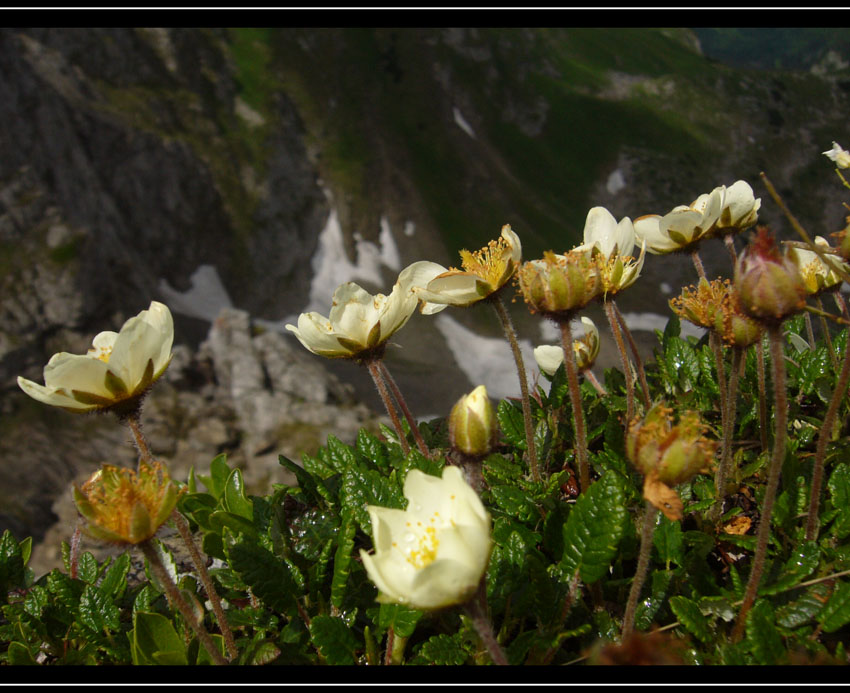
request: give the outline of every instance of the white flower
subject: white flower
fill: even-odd
[[[710,193],[701,195],[688,206],[679,205],[665,215],[646,215],[635,220],[634,226],[636,237],[646,242],[646,249],[652,254],[665,254],[683,250],[688,250],[706,236],[713,230],[724,208],[726,190],[725,186],[719,186]]]
[[[592,320],[582,316],[581,321],[585,329],[584,336],[573,341],[573,345],[578,371],[583,371],[591,367],[595,361],[599,351],[599,335],[598,330]],[[542,345],[534,349],[534,357],[541,371],[552,377],[563,362],[563,350],[562,346]]]
[[[474,490],[466,483],[458,466],[444,467],[441,479],[414,469],[409,472],[404,482],[404,494],[408,501],[408,510],[389,509],[377,506],[367,506],[371,519],[375,554],[361,550],[360,555],[369,577],[379,589],[378,601],[384,603],[400,603],[416,609],[431,610],[465,602],[474,594],[486,570],[492,546],[490,517]]]
[[[724,201],[721,212],[715,226],[715,230],[729,229],[733,231],[743,230],[754,225],[758,219],[758,211],[761,205],[761,198],[756,199],[752,188],[746,181],[738,180],[726,189]]]
[[[617,256],[631,256],[634,249],[635,243],[635,231],[630,217],[625,217],[618,223],[613,215],[604,207],[598,206],[591,209],[587,214],[583,235],[583,244],[573,249],[579,251],[590,251],[594,246],[598,248],[606,259],[611,259]]]
[[[816,236],[814,242],[818,247],[822,248],[833,265],[831,268],[818,254],[811,250],[795,246],[789,246],[787,253],[790,260],[798,267],[809,295],[816,295],[835,287],[843,281],[842,276],[835,270],[835,266],[847,273],[850,268],[844,260],[830,246],[827,240],[820,236]]]
[[[604,207],[594,207],[588,213],[584,230],[584,243],[572,250],[576,252],[583,252],[593,259],[597,266],[601,292],[606,299],[631,285],[639,276],[645,259],[645,244],[641,242],[641,253],[636,261],[632,255],[636,240],[635,228],[629,217],[625,217],[618,223],[612,214]]]
[[[822,153],[834,162],[838,168],[850,168],[850,153],[842,148],[838,143],[833,141],[833,145],[832,149]]]
[[[381,294],[371,295],[356,283],[350,282],[341,285],[334,291],[332,308],[327,318],[316,312],[302,313],[299,317],[297,327],[288,323],[285,328],[294,333],[304,347],[315,354],[331,358],[367,358],[371,355],[376,355],[392,334],[405,325],[415,310],[420,300],[413,288],[425,283],[445,269],[435,263],[423,262],[414,263],[401,272],[389,296]]]
[[[422,309],[423,314],[432,314],[441,310],[447,305],[465,307],[488,297],[504,286],[514,275],[521,261],[522,251],[520,239],[509,225],[503,225],[499,239],[492,241],[485,247],[475,252],[461,250],[462,269],[444,269],[425,286],[415,289],[421,299],[426,302]]]
[[[26,394],[41,402],[76,412],[85,412],[125,405],[129,408],[138,406],[138,400],[164,372],[170,362],[173,339],[173,318],[166,305],[153,301],[149,308],[126,321],[119,333],[108,331],[98,333],[86,355],[78,355],[62,352],[53,355],[44,369],[44,386],[18,376],[17,382]]]

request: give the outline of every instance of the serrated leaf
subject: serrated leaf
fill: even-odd
[[[803,592],[799,598],[780,607],[776,612],[776,621],[779,626],[790,629],[794,629],[811,621],[823,608],[828,598],[830,590],[826,584],[818,583]]]
[[[351,511],[359,526],[367,535],[371,536],[371,523],[367,509],[367,505],[375,505],[389,508],[403,509],[405,501],[401,490],[397,484],[373,470],[365,470],[353,467],[345,472],[342,479],[341,496],[343,508]]]
[[[511,445],[521,450],[527,449],[527,443],[525,435],[525,427],[523,414],[521,409],[513,405],[507,400],[503,400],[499,402],[497,409],[497,417],[500,427],[505,438]]]
[[[356,653],[360,646],[356,637],[342,619],[326,615],[317,615],[310,622],[310,631],[314,645],[328,664],[333,665],[352,665],[357,663]]]
[[[78,612],[79,616],[79,622],[96,633],[102,633],[106,631],[117,631],[119,627],[120,612],[110,599],[104,595],[98,588],[88,584],[84,590],[79,602]]]
[[[652,572],[649,582],[650,584],[650,594],[639,601],[635,613],[635,628],[638,630],[646,630],[650,628],[652,622],[659,610],[665,602],[667,593],[672,579],[672,572],[665,570],[656,570]]]
[[[32,655],[29,649],[24,644],[17,642],[11,642],[6,653],[8,665],[17,666],[33,666],[38,664]]]
[[[616,472],[606,471],[602,478],[592,484],[588,490],[579,497],[568,518],[564,530],[564,553],[560,564],[565,573],[572,574],[578,571],[582,580],[589,585],[603,577],[616,553],[620,540],[624,536],[629,517],[625,505],[625,485],[623,480]]]
[[[134,664],[188,665],[186,646],[169,619],[157,613],[137,611],[134,615],[133,622],[133,630],[130,635]]]
[[[224,508],[228,511],[245,519],[249,522],[253,522],[253,502],[246,497],[242,472],[238,469],[234,469],[228,476],[224,486],[223,496],[224,498]]]
[[[437,665],[461,665],[468,659],[468,653],[463,649],[458,633],[451,635],[442,634],[433,636],[423,643],[418,652],[416,659],[428,664]]]
[[[98,563],[92,553],[87,551],[81,554],[78,561],[77,575],[78,579],[90,584],[92,584],[96,581],[98,573]]]
[[[49,595],[47,589],[40,585],[35,585],[28,590],[24,600],[24,610],[37,619],[41,618],[43,610],[48,605]]]
[[[358,433],[356,441],[356,449],[378,469],[387,475],[391,469],[389,459],[389,454],[386,447],[377,437],[370,433],[365,428],[361,428]]]
[[[327,441],[327,447],[323,449],[320,453],[325,452],[324,461],[332,467],[337,473],[342,473],[357,466],[355,453],[350,447],[333,435],[329,435]]]
[[[522,467],[512,462],[502,455],[497,453],[493,453],[483,460],[482,467],[483,476],[492,484],[496,482],[514,482],[520,479],[523,475],[523,471]]]
[[[785,648],[781,637],[775,626],[775,619],[773,609],[767,600],[762,599],[757,601],[746,617],[746,633],[748,646],[758,664],[771,665],[778,664],[785,654]]]
[[[782,568],[778,579],[772,584],[759,590],[759,595],[765,596],[780,593],[797,584],[807,577],[817,568],[820,558],[820,551],[816,541],[805,542],[801,547],[794,550]]]
[[[693,635],[701,641],[706,643],[711,639],[712,633],[710,625],[708,621],[702,613],[697,603],[681,595],[671,597],[669,604],[672,610],[681,624]]]
[[[138,611],[143,612],[149,611],[153,602],[156,598],[157,594],[154,588],[149,584],[145,584],[140,590],[134,600],[133,609],[134,613]]]
[[[499,485],[491,487],[491,492],[495,501],[499,508],[509,515],[527,521],[540,515],[535,502],[526,492],[514,485]]]
[[[109,567],[99,587],[99,589],[103,595],[113,600],[121,599],[127,586],[126,577],[128,573],[131,562],[129,553],[125,552],[118,557]]]
[[[401,637],[408,638],[412,635],[415,630],[417,624],[424,614],[424,612],[398,604],[380,604],[375,622],[378,626],[386,630],[392,627],[396,635]]]
[[[285,564],[266,549],[258,545],[243,535],[237,536],[225,529],[224,546],[229,565],[251,589],[268,607],[277,612],[284,612],[293,604],[298,595],[297,587]]]
[[[7,592],[14,587],[22,586],[24,578],[24,563],[20,544],[15,540],[10,531],[6,529],[0,538],[0,603],[4,603],[7,598]]]
[[[850,621],[850,583],[846,582],[840,582],[838,586],[823,609],[818,615],[817,619],[825,632],[830,633],[835,631],[842,627]]]
[[[339,609],[342,605],[350,571],[350,567],[353,556],[354,538],[356,533],[357,525],[352,512],[344,510],[341,521],[340,530],[337,537],[337,547],[334,557],[334,566],[331,590],[331,603]]]

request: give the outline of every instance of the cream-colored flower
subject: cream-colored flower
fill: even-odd
[[[635,220],[634,225],[635,234],[638,241],[645,240],[647,251],[654,254],[664,254],[689,250],[712,231],[724,208],[726,190],[725,186],[719,186],[710,193],[702,194],[688,206],[679,205],[665,215],[646,215]]]
[[[758,211],[761,205],[761,198],[755,198],[752,187],[745,181],[739,180],[726,188],[723,205],[719,216],[715,224],[714,231],[719,234],[732,233],[749,228],[758,222]]]
[[[636,261],[632,255],[636,241],[635,228],[629,217],[625,217],[618,223],[612,214],[604,207],[594,207],[588,213],[584,230],[584,243],[574,248],[573,252],[586,253],[596,264],[601,293],[605,299],[628,287],[639,277],[645,259],[645,244],[641,241],[641,253]]]
[[[833,141],[833,145],[832,149],[822,153],[836,163],[836,167],[844,169],[846,168],[850,168],[850,152],[842,148],[837,142]]]
[[[582,316],[581,321],[584,326],[585,332],[583,337],[573,340],[573,348],[579,373],[592,367],[599,353],[599,332],[592,320]],[[534,357],[541,371],[550,376],[554,374],[563,362],[564,353],[562,346],[542,345],[534,349]]]
[[[173,318],[166,305],[153,301],[149,308],[126,321],[119,332],[106,331],[98,334],[86,355],[78,355],[62,352],[53,355],[44,369],[44,386],[18,376],[17,383],[28,395],[41,402],[76,412],[137,407],[140,398],[165,371],[170,361],[173,338]]]
[[[401,272],[390,295],[372,295],[354,282],[343,283],[335,291],[329,316],[325,317],[316,312],[302,313],[299,317],[297,326],[289,324],[285,327],[294,333],[304,347],[315,354],[329,358],[361,359],[379,355],[389,337],[405,325],[415,310],[420,300],[413,288],[425,283],[444,269],[435,263],[422,261],[414,263]]]
[[[846,273],[850,271],[850,266],[838,255],[825,238],[818,236],[813,240],[817,246],[823,249],[833,266],[832,268],[814,251],[796,246],[788,246],[787,256],[798,268],[803,279],[808,294],[813,296],[829,290],[841,284],[843,280],[835,268],[839,268]]]
[[[431,314],[439,311],[447,305],[465,307],[488,297],[504,286],[514,275],[521,261],[522,251],[520,239],[508,224],[502,227],[500,238],[490,242],[487,246],[474,253],[464,249],[460,252],[463,269],[446,268],[424,286],[414,289],[425,303],[421,311],[425,314]]]
[[[361,549],[360,554],[369,577],[379,589],[378,601],[384,603],[399,603],[416,609],[431,610],[465,602],[474,594],[485,572],[492,548],[491,519],[474,490],[466,483],[459,467],[449,466],[444,468],[441,479],[414,469],[409,472],[404,482],[404,494],[409,503],[406,511],[369,505],[375,554],[370,554]]]

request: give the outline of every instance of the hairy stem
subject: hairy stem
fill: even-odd
[[[824,466],[827,446],[832,437],[836,417],[850,382],[850,340],[844,350],[844,357],[838,380],[818,437],[811,487],[811,495],[806,527],[806,541],[815,540],[817,535],[820,498],[824,472]],[[850,328],[847,335],[850,337]]]
[[[575,437],[575,454],[578,464],[580,492],[586,492],[590,486],[585,420],[579,385],[572,333],[569,320],[561,320],[560,325],[564,362],[573,414]]]
[[[378,362],[384,380],[388,384],[394,398],[408,423],[410,430],[419,449],[425,457],[430,457],[430,452],[422,436],[415,419],[412,414],[400,389],[383,360]]]
[[[583,373],[584,376],[591,384],[601,396],[606,396],[608,393],[604,386],[602,385],[590,369],[586,369]]]
[[[203,584],[222,633],[229,656],[231,660],[238,658],[238,651],[233,634],[228,623],[222,607],[220,598],[208,573],[205,562],[198,549],[193,538],[188,524],[183,516],[176,509],[172,514],[172,518],[187,548],[194,565]]]
[[[703,263],[696,248],[693,249],[691,253],[692,260],[698,274],[701,279],[707,279]]]
[[[655,529],[658,511],[651,503],[647,502],[645,508],[641,536],[640,552],[638,562],[628,598],[623,624],[622,637],[623,641],[627,639],[634,629],[635,612],[642,588],[644,584],[648,570],[653,536]]]
[[[732,365],[727,389],[726,410],[726,416],[722,426],[722,437],[721,458],[715,474],[716,499],[711,515],[712,521],[716,523],[720,518],[725,498],[725,488],[732,456],[731,450],[736,418],[737,392],[740,367],[743,358],[744,350],[737,348],[733,349]]]
[[[833,369],[838,370],[839,365],[838,360],[831,337],[828,323],[824,315],[820,315],[821,328],[827,345],[829,354]],[[816,296],[815,299],[818,308],[824,313],[826,313],[820,296]]]
[[[613,299],[610,300],[613,307],[623,334],[625,335],[630,347],[634,360],[636,368],[641,385],[643,401],[647,411],[650,407],[649,390],[644,367],[637,346],[621,312]]]
[[[771,459],[757,536],[755,554],[741,609],[732,636],[733,643],[739,641],[743,634],[747,614],[756,599],[758,586],[761,579],[769,541],[771,516],[786,450],[788,410],[786,387],[786,373],[783,348],[783,334],[781,324],[770,325],[769,332],[775,402],[775,432]]]
[[[765,369],[764,346],[763,340],[760,340],[753,345],[756,352],[757,362],[757,378],[759,398],[759,429],[761,448],[763,451],[768,449],[768,425],[767,402]]]
[[[122,419],[128,426],[133,436],[137,448],[140,454],[140,465],[142,461],[149,465],[154,461],[148,445],[141,428],[140,415],[138,411],[126,416]]]
[[[725,246],[730,256],[733,267],[737,264],[737,254],[735,249],[734,240],[732,234],[728,234],[723,237]]]
[[[364,362],[371,376],[399,438],[400,445],[405,456],[409,453],[410,447],[397,412],[393,403],[385,382],[381,375],[381,370],[378,364],[378,359],[369,359]]]
[[[508,661],[501,646],[498,642],[494,633],[488,611],[486,595],[486,582],[483,578],[474,597],[463,605],[465,610],[483,643],[488,651],[494,664],[499,665],[507,665]]]
[[[635,415],[634,394],[634,377],[631,366],[613,306],[611,301],[604,301],[603,304],[605,308],[606,316],[609,322],[620,356],[625,376],[627,401],[626,422],[626,429]]]
[[[528,387],[524,362],[515,329],[505,306],[501,299],[494,293],[489,300],[501,322],[503,330],[511,348],[517,369],[520,387],[530,471],[534,481],[541,481],[537,456]]]
[[[150,540],[145,540],[139,544],[153,571],[166,591],[169,602],[173,607],[178,609],[197,636],[216,664],[221,665],[228,665],[227,661],[221,654],[203,624],[197,621],[192,610],[180,593],[162,562],[158,553]]]

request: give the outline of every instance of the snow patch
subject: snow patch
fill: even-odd
[[[458,365],[474,386],[483,384],[487,388],[488,394],[492,399],[499,400],[508,397],[518,397],[520,393],[516,367],[510,347],[505,338],[483,337],[468,329],[444,313],[435,316],[435,325],[444,338]],[[533,346],[529,340],[519,340],[529,382],[533,382],[536,372],[528,369],[528,364],[536,364],[533,355]]]
[[[453,107],[453,112],[454,122],[471,137],[476,140],[476,136],[472,128],[463,116],[460,111],[457,107]]]
[[[190,276],[191,288],[185,292],[180,292],[175,289],[164,279],[159,279],[158,288],[170,310],[185,315],[206,320],[211,322],[216,319],[223,308],[229,308],[233,305],[228,293],[221,280],[215,267],[211,265],[200,265]]]
[[[606,188],[609,194],[616,195],[621,190],[626,187],[625,179],[622,170],[618,168],[609,175],[606,184]]]

